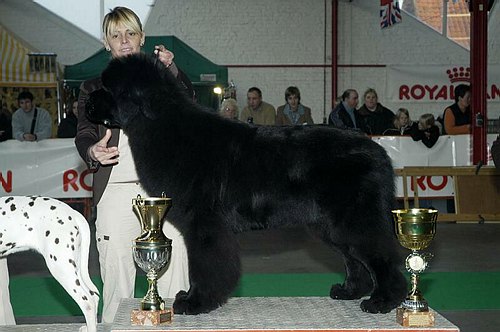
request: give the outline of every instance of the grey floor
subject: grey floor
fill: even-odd
[[[343,272],[343,265],[339,256],[313,237],[309,235],[307,231],[301,228],[250,232],[239,235],[242,251],[242,261],[244,273],[316,273]],[[500,248],[500,223],[474,224],[440,224],[435,239],[429,249],[435,256],[430,267],[434,272],[445,271],[500,271],[500,261],[497,256]],[[500,330],[500,310],[484,310],[480,311],[439,311],[443,316],[456,325],[464,332],[491,332]],[[11,275],[49,275],[42,258],[37,253],[30,253],[20,253],[9,256],[9,266]],[[18,324],[65,323],[84,322],[83,317],[58,317],[18,317]],[[95,247],[91,249],[90,269],[91,275],[99,275],[99,269]]]

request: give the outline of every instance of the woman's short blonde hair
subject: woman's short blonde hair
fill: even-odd
[[[238,105],[236,100],[232,98],[228,98],[223,100],[220,106],[219,113],[223,116],[226,109],[226,108],[230,107],[235,109],[235,118],[238,118]]]
[[[433,114],[427,113],[422,115],[421,115],[419,119],[419,127],[425,129],[429,128],[435,124],[435,118]]]
[[[142,34],[143,32],[143,28],[141,22],[139,18],[133,11],[128,8],[124,7],[115,7],[104,17],[102,26],[104,37],[108,37],[118,24],[122,24],[129,29],[134,32]]]

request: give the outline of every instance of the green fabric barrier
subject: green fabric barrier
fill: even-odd
[[[425,273],[421,274],[420,289],[432,308],[436,310],[477,310],[500,309],[500,271],[498,272],[447,272]],[[82,314],[78,306],[57,282],[55,279],[48,277],[44,278],[28,277],[12,277],[10,283],[11,301],[16,316],[81,316]],[[243,274],[240,284],[232,296],[240,297],[289,297],[328,296],[332,284],[342,282],[345,276],[339,272],[330,274]],[[136,296],[141,297],[145,295],[147,288],[147,282],[145,276],[138,276],[136,280]],[[102,289],[102,281],[97,277],[92,279],[99,289]],[[99,314],[102,308],[101,302],[99,308]]]

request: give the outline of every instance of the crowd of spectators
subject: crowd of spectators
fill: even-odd
[[[442,134],[469,134],[471,130],[471,112],[470,108],[471,98],[471,93],[469,85],[459,83],[454,90],[455,103],[445,108],[442,114],[436,119],[434,115],[429,113],[421,115],[418,121],[412,121],[409,110],[405,108],[399,108],[395,114],[379,102],[377,92],[371,88],[367,89],[363,95],[363,105],[357,109],[359,96],[356,90],[352,89],[345,90],[341,97],[341,101],[332,109],[328,119],[328,124],[337,128],[360,131],[368,135],[386,135],[395,136],[399,135],[410,136],[416,141],[420,141],[428,148],[432,148]]]
[[[362,96],[362,105],[358,108],[360,96],[354,88],[345,90],[328,116],[328,125],[341,129],[357,131],[369,135],[410,136],[416,141],[420,141],[429,148],[433,146],[440,135],[451,134],[469,134],[471,130],[471,91],[469,85],[459,83],[454,90],[454,103],[446,108],[443,113],[436,117],[429,113],[424,114],[416,121],[412,120],[410,112],[407,108],[399,108],[395,113],[380,103],[376,89],[368,88]],[[246,96],[246,105],[240,112],[238,108],[238,102],[233,98],[224,99],[220,105],[218,112],[220,116],[236,121],[240,121],[258,125],[314,125],[311,108],[301,104],[301,94],[299,88],[295,86],[289,86],[284,93],[285,104],[281,105],[276,108],[263,100],[261,88],[255,87],[248,89]],[[52,120],[49,114],[44,108],[34,106],[33,94],[25,90],[18,94],[19,109],[12,114],[7,110],[1,110],[0,115],[0,142],[13,138],[22,141],[37,141],[52,137]],[[78,100],[69,99],[64,117],[58,125],[56,138],[70,138],[75,137],[78,120]]]

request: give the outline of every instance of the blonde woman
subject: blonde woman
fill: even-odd
[[[78,105],[78,125],[75,143],[81,157],[86,161],[88,168],[94,172],[93,183],[93,202],[97,207],[96,236],[103,287],[102,297],[103,301],[102,321],[107,324],[112,322],[121,299],[134,297],[136,269],[131,250],[132,240],[140,234],[140,225],[131,208],[131,200],[139,194],[143,197],[148,196],[139,182],[127,137],[120,129],[111,129],[89,122],[86,116],[85,103],[90,93],[103,87],[100,78],[84,81],[80,89]],[[105,17],[103,23],[104,46],[114,59],[140,52],[146,38],[140,20],[132,10],[124,7],[115,7]],[[178,291],[189,288],[187,253],[182,236],[170,223],[165,222],[163,230],[167,237],[173,240],[172,257],[168,268],[158,281],[159,292],[162,297],[175,297]],[[174,55],[161,44],[154,47],[159,59],[177,78],[192,95],[188,88],[191,84],[173,62]]]
[[[228,99],[224,99],[220,106],[219,113],[222,117],[237,120],[239,115],[238,105],[236,100],[232,98],[226,98]]]

